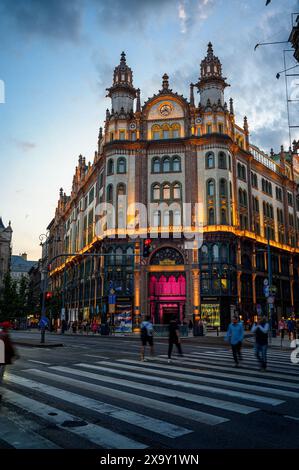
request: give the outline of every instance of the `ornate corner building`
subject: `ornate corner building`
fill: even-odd
[[[268,155],[249,142],[249,127],[245,116],[243,126],[236,125],[232,98],[225,103],[224,90],[228,85],[222,74],[222,66],[209,42],[206,57],[201,61],[199,82],[191,84],[189,101],[169,88],[169,76],[163,74],[161,90],[141,106],[140,91],[133,86],[133,75],[123,52],[113,75],[113,85],[107,89],[112,108],[107,109],[104,129],[100,128],[93,164],[80,155],[73,179],[71,196],[67,196],[61,189],[54,220],[50,223],[49,261],[60,254],[70,255],[54,259],[51,264],[50,281],[51,289],[62,293],[63,303],[70,321],[85,319],[103,321],[124,311],[132,312],[133,328],[138,328],[142,314],[150,314],[156,324],[168,323],[171,315],[176,314],[181,321],[196,320],[203,316],[212,325],[225,329],[236,307],[245,319],[268,308],[264,290],[264,281],[272,270],[272,284],[276,289],[274,304],[276,317],[299,311],[299,169],[298,142],[294,142],[292,148]],[[150,257],[142,256],[142,236],[152,240]],[[98,207],[110,204],[114,209],[101,214]],[[141,214],[145,206],[147,213],[147,225],[141,224]],[[113,310],[109,306],[109,295],[113,291],[115,303]],[[194,88],[200,93],[199,103],[195,103]]]

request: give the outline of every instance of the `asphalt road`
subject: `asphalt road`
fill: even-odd
[[[142,363],[139,359],[140,346],[138,338],[132,337],[55,336],[47,335],[50,341],[63,342],[63,347],[41,349],[34,347],[17,346],[21,358],[8,368],[4,378],[2,403],[0,417],[0,448],[37,449],[146,449],[242,449],[298,448],[299,424],[299,364],[291,363],[289,351],[270,350],[268,355],[269,367],[266,373],[259,372],[252,347],[244,349],[242,367],[234,368],[230,351],[223,345],[204,345],[198,340],[183,339],[183,359],[174,354],[172,364],[167,363],[167,340],[157,338],[155,342],[155,356]],[[14,339],[38,339],[36,333],[16,332]]]

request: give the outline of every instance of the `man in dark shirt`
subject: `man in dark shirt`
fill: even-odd
[[[179,325],[177,320],[175,316],[173,316],[169,324],[169,336],[168,357],[168,363],[172,362],[171,361],[171,355],[174,343],[176,345],[178,352],[180,356],[183,356],[180,339],[179,329]]]
[[[269,324],[267,321],[267,317],[263,316],[258,323],[254,323],[250,332],[255,333],[256,340],[255,343],[255,348],[256,356],[261,366],[260,371],[266,371],[267,365],[267,352],[268,342]]]

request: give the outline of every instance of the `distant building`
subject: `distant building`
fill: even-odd
[[[40,312],[41,304],[41,292],[42,294],[41,286],[42,288],[41,281],[41,274],[42,260],[37,261],[30,269],[28,273],[29,277],[29,285],[28,302],[31,309],[31,314],[38,313]]]
[[[12,229],[10,223],[6,228],[0,216],[0,291],[3,286],[3,281],[5,274],[9,271],[11,258],[11,249]]]
[[[11,274],[12,278],[16,280],[20,280],[22,276],[29,277],[29,272],[32,267],[37,265],[37,261],[28,261],[27,259],[27,255],[28,254],[24,253],[20,255],[12,255],[11,258]]]

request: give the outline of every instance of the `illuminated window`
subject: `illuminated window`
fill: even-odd
[[[180,183],[175,183],[173,187],[173,198],[176,199],[181,199],[181,187]]]
[[[165,183],[163,186],[163,199],[166,200],[170,199],[170,185],[169,183]]]
[[[153,185],[152,190],[152,199],[155,200],[159,200],[160,198],[160,185],[157,183]]]

